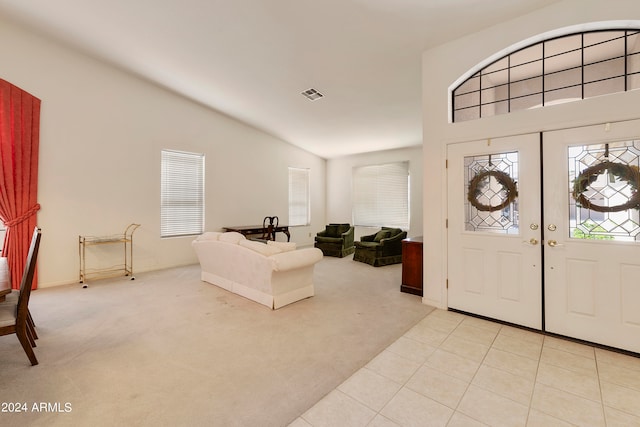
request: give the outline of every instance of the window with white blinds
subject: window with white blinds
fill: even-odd
[[[192,153],[168,150],[162,150],[161,157],[161,237],[175,237],[202,234],[204,230],[204,154]]]
[[[289,167],[289,226],[304,226],[310,224],[310,190],[309,169],[297,168]]]
[[[352,172],[353,216],[354,225],[379,227],[383,226],[409,229],[409,161],[386,164],[354,167]]]

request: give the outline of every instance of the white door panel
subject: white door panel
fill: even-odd
[[[448,186],[449,190],[448,213],[448,295],[449,307],[537,329],[541,329],[541,274],[540,223],[539,134],[451,144],[448,148]],[[475,209],[467,198],[470,179],[481,170],[509,170],[509,175],[516,180],[518,196],[508,207],[488,213]],[[489,206],[499,205],[503,196],[492,190],[492,184],[498,191],[501,187],[489,179],[484,187],[489,195],[481,204]],[[506,163],[500,164],[502,156]]]
[[[639,165],[640,144],[633,141],[640,133],[640,122],[633,121],[614,124],[551,132],[544,134],[544,157],[545,231],[545,327],[547,331],[640,353],[640,245],[637,208],[618,212],[602,212],[581,208],[572,195],[574,179],[585,166],[599,164],[603,161]],[[611,174],[604,173],[601,178],[606,186],[590,195],[589,202],[597,206],[615,205],[628,201],[630,188]],[[589,186],[595,188],[599,181]]]

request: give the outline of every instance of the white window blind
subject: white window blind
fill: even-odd
[[[380,227],[384,226],[408,229],[409,225],[409,161],[358,167],[353,167],[353,193],[353,220],[355,225]]]
[[[161,159],[161,237],[172,237],[202,234],[204,230],[204,154],[192,153],[167,150],[162,150]]]
[[[289,166],[289,226],[302,226],[310,224],[310,190],[309,169],[295,168]]]

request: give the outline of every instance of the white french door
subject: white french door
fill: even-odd
[[[638,206],[626,209],[624,204],[632,204],[640,187],[639,161],[640,155],[640,121],[625,122],[550,132],[544,135],[544,214],[546,226],[545,232],[545,311],[546,331],[640,353],[640,211]]]
[[[541,255],[539,153],[539,135],[535,134],[449,145],[448,150],[448,297],[449,307],[537,329],[541,329]],[[517,194],[506,194],[514,184],[517,188]],[[505,206],[500,206],[509,197],[514,200]]]
[[[640,120],[619,123],[543,133],[541,144],[539,134],[526,135],[454,144],[448,148],[448,307],[516,324],[640,353],[640,205],[634,205],[640,196]],[[514,185],[518,194],[513,196]]]

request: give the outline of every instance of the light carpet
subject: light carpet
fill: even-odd
[[[32,367],[14,335],[0,337],[0,402],[8,412],[0,413],[0,424],[7,426],[286,426],[430,313],[433,308],[422,304],[420,297],[400,292],[401,265],[376,268],[351,260],[326,257],[314,268],[315,296],[275,311],[199,280],[200,268],[196,265],[138,274],[135,281],[120,278],[91,282],[88,289],[73,285],[38,290],[33,293],[30,305],[40,338],[35,351],[40,364]],[[16,413],[7,403],[26,403],[26,412]]]

